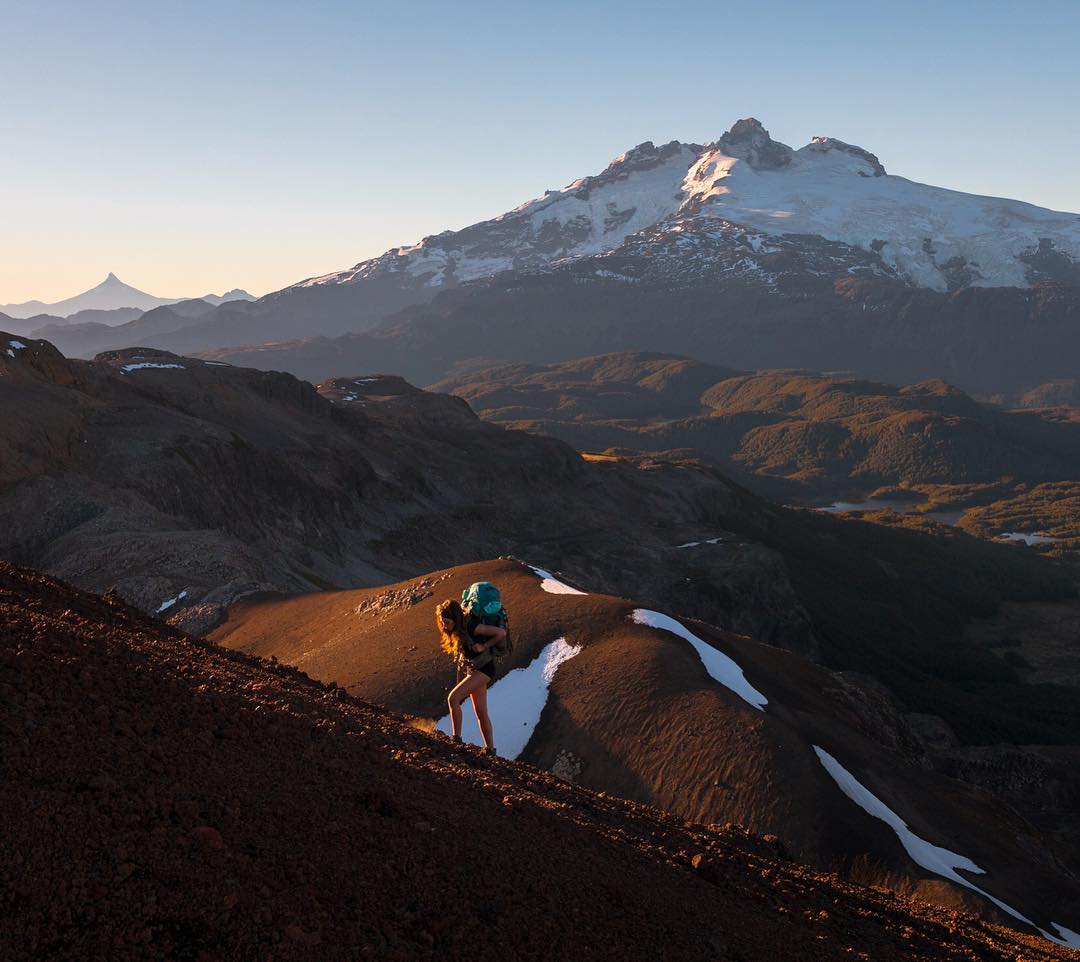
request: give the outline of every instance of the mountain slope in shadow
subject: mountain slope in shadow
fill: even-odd
[[[697,824],[568,784],[527,765],[485,758],[412,728],[405,720],[279,664],[258,661],[183,636],[115,601],[84,594],[37,574],[0,563],[0,742],[5,775],[0,784],[6,831],[0,834],[0,888],[6,908],[0,948],[8,959],[108,958],[112,959],[277,958],[298,960],[588,957],[601,958],[820,959],[860,951],[876,959],[1069,959],[1077,956],[1033,936],[839,881],[785,861],[759,842],[736,831]],[[476,942],[477,911],[485,921],[484,939]]]

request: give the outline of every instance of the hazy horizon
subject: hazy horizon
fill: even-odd
[[[1058,210],[1080,211],[1080,187],[1071,168],[1080,133],[1068,120],[1080,88],[1070,46],[1080,24],[1080,7],[1053,1],[1031,10],[1009,3],[907,4],[903,9],[871,10],[846,0],[815,8],[782,2],[761,10],[719,11],[692,22],[644,3],[554,4],[538,19],[530,7],[475,2],[462,11],[422,2],[406,11],[365,4],[234,4],[225,12],[208,3],[153,9],[132,3],[3,3],[9,42],[0,75],[14,96],[2,126],[9,149],[0,153],[0,204],[6,224],[0,249],[0,303],[62,300],[98,284],[109,272],[157,297],[194,296],[240,287],[258,296],[309,276],[338,270],[397,245],[485,219],[604,167],[614,156],[644,140],[712,141],[740,117],[757,116],[777,139],[798,148],[816,134],[832,135],[875,152],[891,174],[968,192],[1010,197]]]

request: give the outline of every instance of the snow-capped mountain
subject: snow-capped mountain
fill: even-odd
[[[836,139],[819,136],[798,151],[774,141],[758,121],[747,118],[711,144],[643,144],[615,159],[604,171],[527,202],[502,216],[389,251],[347,270],[302,281],[248,304],[226,303],[193,323],[151,333],[140,324],[137,343],[181,353],[218,352],[245,365],[285,370],[318,380],[350,371],[391,370],[426,384],[445,378],[449,364],[474,357],[544,363],[615,351],[661,351],[744,368],[789,367],[855,371],[873,379],[908,383],[940,377],[978,394],[1018,393],[1056,378],[1072,378],[1079,333],[1074,319],[1080,307],[1080,216],[923,185],[889,174],[874,154]],[[80,340],[82,357],[117,348],[114,336]]]
[[[1054,212],[1018,201],[973,195],[916,183],[888,173],[874,154],[831,137],[816,137],[798,151],[772,139],[758,120],[742,119],[717,141],[704,145],[673,142],[658,148],[649,141],[619,156],[599,175],[582,178],[489,221],[428,237],[411,247],[399,247],[347,270],[306,280],[292,288],[345,284],[392,274],[410,286],[436,289],[513,270],[541,270],[591,257],[647,256],[648,263],[632,269],[596,262],[594,270],[630,277],[645,271],[666,277],[741,274],[774,281],[789,253],[797,254],[799,271],[835,276],[850,273],[893,277],[905,285],[942,291],[971,286],[1024,286],[1046,278],[1080,284],[1080,215]]]
[[[84,310],[113,310],[121,308],[135,308],[146,311],[157,307],[176,303],[189,298],[164,298],[151,295],[121,281],[114,273],[110,272],[103,282],[82,293],[55,303],[46,303],[36,300],[16,304],[0,305],[0,312],[12,318],[29,318],[41,314],[66,317]],[[253,300],[253,296],[240,289],[235,289],[222,295],[205,295],[202,299],[216,306],[231,300]]]

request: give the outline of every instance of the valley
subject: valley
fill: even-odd
[[[1076,501],[1080,458],[1080,434],[1074,408],[1034,410],[981,403],[941,380],[900,387],[858,379],[849,374],[824,375],[804,370],[741,372],[672,355],[621,352],[548,365],[472,365],[431,387],[465,398],[483,418],[512,427],[556,437],[586,452],[616,457],[641,452],[672,458],[696,458],[715,466],[766,497],[835,512],[854,512],[916,529],[933,524],[955,526],[975,536],[1022,541],[1039,552],[1076,562],[1080,545],[1080,513]]]
[[[288,666],[409,717],[420,730],[434,730],[453,674],[433,640],[432,605],[473,579],[494,578],[505,590],[519,640],[514,668],[564,646],[548,687],[521,677],[534,707],[508,742],[520,759],[600,792],[659,807],[700,823],[740,824],[816,870],[993,919],[1069,936],[1080,858],[1075,842],[1080,734],[1069,627],[1079,618],[1075,575],[1057,559],[931,522],[921,531],[781,507],[749,489],[760,466],[786,468],[765,480],[821,494],[844,473],[897,482],[948,476],[981,478],[1015,456],[1035,471],[1068,470],[1069,425],[1027,438],[1010,420],[939,384],[903,390],[805,375],[743,374],[670,357],[608,357],[575,362],[572,371],[515,372],[512,379],[477,370],[452,388],[470,399],[423,391],[390,374],[336,377],[314,386],[296,378],[137,347],[72,361],[43,340],[24,340],[0,359],[0,404],[17,413],[0,427],[2,554],[168,620],[174,627]],[[728,449],[631,450],[628,438],[671,437],[702,416],[702,397],[720,407]],[[795,415],[818,404],[826,432],[864,433],[865,442],[796,443],[794,459],[742,439],[749,423],[797,438],[811,436]],[[563,423],[570,441],[615,431],[608,455],[584,457],[555,435]],[[889,433],[911,417],[934,424],[935,446]],[[927,860],[932,849],[985,872],[985,880]],[[1036,608],[1046,614],[1031,638],[1010,628]],[[557,416],[489,423],[522,412]],[[996,441],[964,444],[973,429]],[[732,692],[729,661],[744,679]]]

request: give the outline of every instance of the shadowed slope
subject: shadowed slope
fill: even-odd
[[[611,958],[821,959],[853,951],[879,959],[1072,958],[1041,940],[823,877],[780,861],[745,835],[701,826],[561,783],[534,769],[463,752],[294,671],[195,642],[124,607],[5,564],[0,566],[0,666],[6,698],[0,704],[5,832],[0,835],[0,890],[6,907],[0,949],[10,959],[274,958],[278,959]],[[483,941],[475,941],[475,914],[462,908],[479,885],[488,910]]]
[[[493,580],[500,586],[510,613],[516,649],[489,693],[497,746],[515,742],[525,706],[502,703],[500,686],[508,672],[528,667],[557,638],[580,650],[551,678],[546,702],[521,757],[588,786],[708,822],[736,821],[758,833],[778,835],[794,856],[820,868],[840,868],[950,906],[977,909],[1001,920],[1010,917],[911,863],[891,828],[855,808],[814,756],[814,745],[823,746],[901,813],[917,834],[971,857],[989,872],[982,887],[1022,913],[1068,916],[1077,894],[1075,882],[1056,860],[1050,840],[988,796],[923,769],[918,746],[877,690],[752,640],[688,621],[698,647],[671,632],[635,622],[633,603],[604,595],[551,593],[527,566],[507,559],[450,569],[388,587],[238,603],[213,637],[225,645],[291,663],[324,680],[334,680],[359,697],[428,718],[443,716],[454,670],[434,638],[433,608],[444,597],[455,597],[473,580]],[[723,681],[703,659],[733,661],[746,672],[743,682]]]

